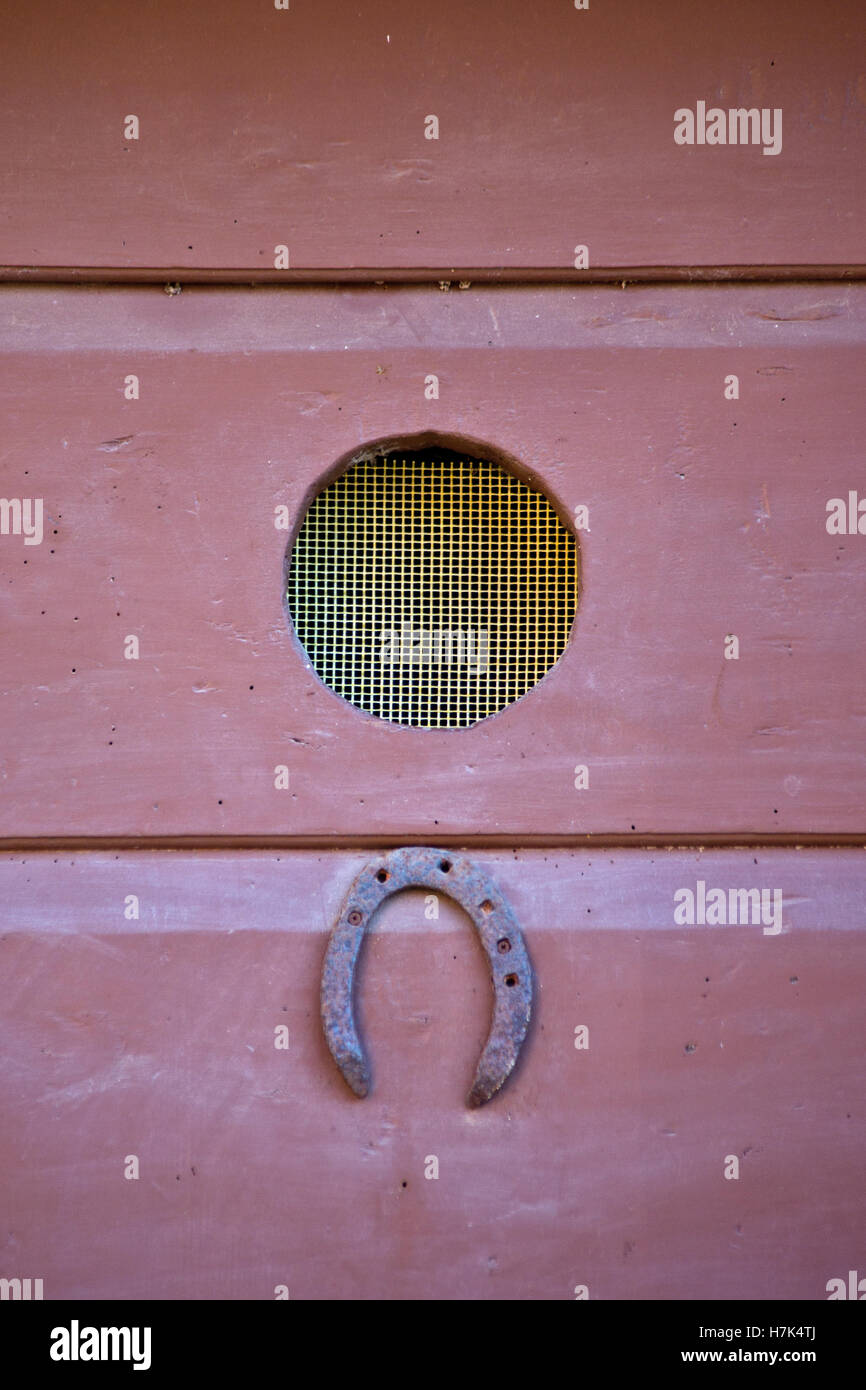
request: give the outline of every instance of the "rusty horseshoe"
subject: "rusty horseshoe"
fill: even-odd
[[[360,948],[371,919],[383,901],[406,887],[425,887],[447,894],[464,908],[472,920],[491,969],[494,1003],[491,1028],[478,1062],[467,1105],[475,1108],[489,1101],[506,1080],[515,1065],[529,1025],[532,1001],[532,975],[528,954],[513,912],[485,873],[468,858],[456,856],[447,851],[424,847],[399,849],[371,861],[355,879],[331,934],[325,956],[321,987],[321,1014],[327,1044],[347,1084],[358,1097],[367,1096],[371,1085],[370,1068],[356,1029],[353,1001],[353,984]]]

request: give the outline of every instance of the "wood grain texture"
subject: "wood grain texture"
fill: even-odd
[[[862,485],[864,291],[856,287],[756,287],[627,290],[184,291],[7,288],[2,336],[2,496],[45,499],[43,544],[0,535],[4,662],[1,829],[4,836],[360,836],[435,841],[437,836],[862,834],[866,786],[862,619],[866,538],[826,533],[826,502]],[[291,633],[281,605],[287,531],[274,529],[275,507],[286,505],[295,527],[313,490],[362,444],[400,435],[499,447],[542,482],[565,515],[586,503],[591,529],[580,533],[582,584],[577,620],[564,658],[523,700],[467,731],[408,730],[361,714],[322,685]],[[426,373],[440,375],[440,400],[424,400]],[[140,376],[140,400],[123,399],[127,373]],[[739,374],[741,399],[724,399],[726,374]],[[740,660],[724,660],[725,634],[739,636]],[[123,659],[126,636],[139,636],[140,660]],[[275,790],[274,767],[290,768],[290,789]],[[589,789],[574,790],[576,765],[589,767]]]
[[[359,991],[362,1023],[374,1066],[374,1092],[361,1102],[346,1089],[326,1049],[318,1017],[318,988],[328,928],[364,856],[345,854],[151,854],[0,857],[2,1200],[10,1231],[2,1271],[43,1278],[46,1298],[268,1299],[285,1283],[292,1298],[568,1299],[585,1283],[592,1299],[825,1299],[827,1281],[862,1266],[866,932],[861,852],[625,853],[477,855],[517,911],[537,975],[535,1018],[519,1069],[498,1098],[482,1111],[466,1111],[463,1095],[488,1021],[489,982],[468,918],[442,897],[437,920],[426,919],[424,894],[406,891],[381,910],[366,945]],[[770,938],[758,926],[678,927],[673,922],[674,892],[699,880],[720,887],[779,886],[784,896],[782,933]],[[124,921],[124,901],[138,894],[140,920]],[[139,1158],[139,1180],[122,1178],[128,1155]],[[739,1181],[722,1177],[729,1154],[739,1159]],[[289,1050],[274,1049],[274,1029],[289,1028]],[[429,1155],[439,1158],[439,1180],[423,1179]],[[588,1049],[573,1046],[579,1025],[588,1027]]]
[[[81,15],[59,0],[17,8],[5,18],[0,97],[4,142],[0,204],[0,263],[17,270],[42,267],[233,269],[249,277],[274,270],[274,246],[289,246],[288,278],[308,271],[571,268],[576,245],[587,245],[593,268],[862,264],[866,191],[862,175],[866,82],[862,73],[863,14],[859,0],[836,0],[831,23],[822,7],[779,0],[598,4],[578,13],[569,0],[534,3],[442,0],[431,9],[390,0],[294,2],[288,11],[232,0],[126,8],[96,0]],[[782,153],[765,157],[761,146],[677,146],[673,113],[700,101],[723,108],[782,110]],[[131,113],[141,121],[138,141],[124,138],[124,120]],[[439,140],[424,138],[427,115],[440,119]]]

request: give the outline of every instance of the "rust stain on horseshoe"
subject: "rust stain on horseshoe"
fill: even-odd
[[[362,942],[373,915],[385,900],[406,887],[424,887],[447,894],[464,908],[472,920],[490,967],[494,998],[492,1022],[467,1100],[469,1107],[484,1105],[502,1086],[515,1065],[529,1025],[532,1001],[532,971],[523,938],[513,913],[488,876],[468,858],[437,849],[409,847],[386,854],[370,862],[355,879],[330,936],[324,963],[321,988],[321,1016],[328,1046],[346,1082],[359,1098],[367,1095],[371,1086],[370,1068],[355,1025],[353,994],[355,971]]]

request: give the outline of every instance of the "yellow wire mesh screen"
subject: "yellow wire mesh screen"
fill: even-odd
[[[554,664],[565,648],[576,610],[578,585],[577,543],[545,496],[494,462],[465,458],[445,450],[427,450],[368,459],[356,464],[318,494],[307,511],[293,547],[288,582],[287,603],[298,636],[320,678],[332,689],[360,709],[396,723],[427,727],[466,727],[500,710],[527,692]]]

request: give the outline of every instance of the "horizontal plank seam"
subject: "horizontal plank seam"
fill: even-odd
[[[627,267],[574,271],[560,267],[447,268],[331,269],[270,272],[229,268],[141,267],[132,269],[85,267],[30,267],[0,266],[0,283],[61,285],[73,283],[85,287],[129,287],[159,284],[217,284],[229,287],[306,285],[330,288],[336,285],[381,286],[457,284],[522,286],[544,284],[551,287],[587,285],[698,284],[853,282],[866,280],[866,265],[818,265],[772,266],[750,266]]]
[[[355,835],[242,836],[204,835],[148,836],[20,837],[0,838],[0,853],[78,853],[112,851],[224,851],[317,850],[342,851],[390,849],[411,845],[436,845],[445,848],[465,847],[470,850],[501,849],[540,849],[605,850],[609,849],[666,850],[760,850],[778,849],[817,850],[866,849],[866,834],[766,835],[739,833],[632,835],[615,834],[579,835],[457,835],[434,830],[428,834],[363,836]]]

